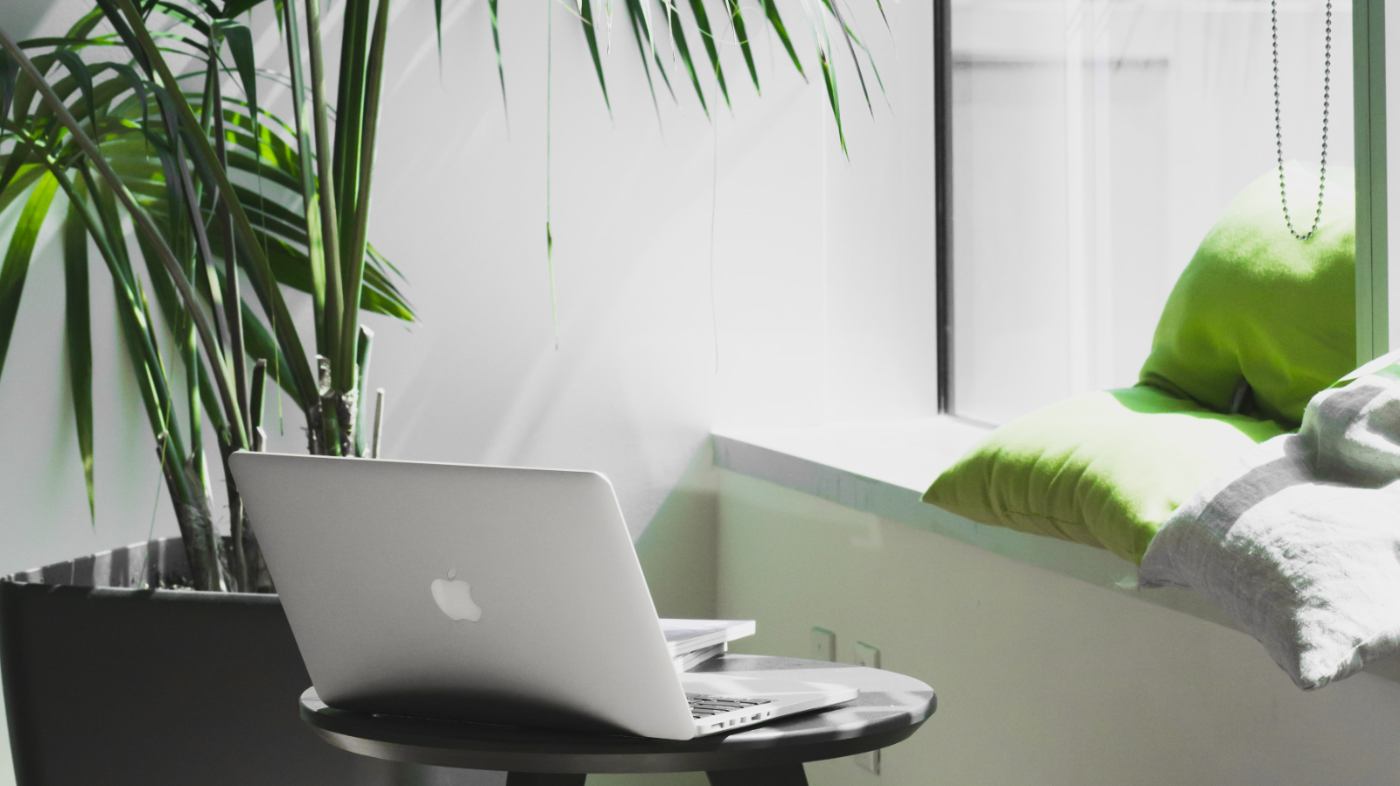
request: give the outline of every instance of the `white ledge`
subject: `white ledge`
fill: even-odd
[[[933,479],[985,436],[988,428],[949,417],[936,417],[913,421],[875,424],[845,423],[808,428],[770,429],[718,432],[713,435],[715,462],[719,467],[820,497],[850,508],[950,537],[1016,560],[1115,589],[1134,582],[1135,566],[1105,551],[1065,541],[980,524],[922,502],[920,496]]]
[[[947,416],[900,422],[832,424],[808,428],[717,430],[713,435],[715,466],[759,479],[982,548],[1012,560],[1074,578],[1135,599],[1237,630],[1215,607],[1193,592],[1173,588],[1138,590],[1135,566],[1104,550],[1055,539],[979,524],[921,501],[920,496],[933,479],[986,435],[988,428]],[[1370,666],[1367,671],[1400,683],[1400,659]]]

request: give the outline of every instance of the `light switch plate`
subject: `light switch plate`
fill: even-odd
[[[854,646],[854,663],[859,666],[874,668],[880,668],[880,649],[872,645],[861,641],[857,641]]]
[[[833,662],[837,660],[836,639],[834,631],[815,625],[811,631],[811,657],[815,660]]]

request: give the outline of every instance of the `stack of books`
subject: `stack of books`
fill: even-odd
[[[677,672],[689,671],[708,661],[725,653],[729,642],[753,635],[756,631],[756,622],[752,620],[718,620],[662,619],[661,624],[668,648]]]

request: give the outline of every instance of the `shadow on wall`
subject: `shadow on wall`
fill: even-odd
[[[656,515],[636,541],[637,552],[659,616],[672,618],[710,618],[716,615],[718,602],[716,581],[717,567],[717,471],[713,466],[712,442],[707,439],[695,453],[677,484],[662,503]]]
[[[711,618],[717,616],[718,605],[717,570],[718,539],[718,476],[713,464],[712,443],[706,439],[693,456],[680,480],[636,542],[638,555],[659,615],[672,618]],[[588,786],[703,786],[709,782],[701,772],[640,775],[595,775],[588,778]]]

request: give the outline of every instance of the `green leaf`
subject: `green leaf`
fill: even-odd
[[[726,104],[730,103],[726,80],[723,71],[716,40],[704,5],[703,0],[690,0],[691,9],[705,49],[712,65],[717,82]]]
[[[676,53],[681,59],[689,74],[698,99],[707,116],[709,112],[703,89],[693,62],[682,24],[669,24]],[[667,9],[668,21],[674,11],[673,0],[661,0]]]
[[[17,124],[23,126],[25,118],[29,115],[32,102],[37,90],[33,83],[26,79],[17,80],[12,106],[13,118]],[[94,8],[85,13],[69,29],[66,37],[77,39],[84,39],[104,17],[100,9]],[[39,55],[32,60],[40,74],[46,74],[55,60],[51,55]]]
[[[8,36],[0,31],[0,44],[17,60],[27,76],[34,80],[44,100],[81,150],[84,156],[113,190],[127,213],[132,217],[138,231],[149,236],[160,253],[160,258],[181,290],[182,301],[194,320],[202,342],[211,356],[218,357],[218,350],[213,330],[201,308],[197,298],[184,277],[178,261],[160,236],[159,229],[135,200],[106,160],[95,142],[86,136],[77,122],[43,79],[34,66]],[[232,398],[229,381],[226,374],[218,374],[215,381],[219,383],[221,397],[226,403],[226,409],[235,410],[235,405],[227,404]],[[118,0],[125,4],[128,12],[139,21],[128,0]],[[163,75],[174,88],[179,88],[167,70]],[[241,447],[246,441],[246,435],[240,433],[235,443]]]
[[[598,44],[596,27],[592,7],[592,0],[580,0],[580,16],[592,60],[600,87],[609,113],[611,113],[611,106]]]
[[[26,192],[30,186],[43,172],[44,156],[29,138],[20,138],[5,159],[4,166],[0,173],[0,211],[4,210],[19,196]]]
[[[69,379],[79,453],[82,464],[91,522],[95,525],[93,408],[93,378],[88,271],[88,238],[85,226],[77,209],[70,207],[64,218],[62,240],[64,259],[65,303],[65,336],[67,348]]]
[[[280,351],[273,334],[252,309],[245,302],[242,307],[242,315],[245,333],[245,345],[248,355],[256,360],[262,360],[268,363],[273,370],[274,381],[294,399],[299,395],[292,372],[284,356]],[[256,409],[253,414],[260,414],[260,409]]]
[[[838,133],[838,136],[843,153],[849,157],[849,153],[842,124],[839,97],[836,85],[836,79],[831,63],[825,50],[819,47],[819,58],[826,90]]]
[[[245,152],[245,148],[230,151],[228,155],[228,169],[235,171],[240,171],[264,181],[263,185],[277,185],[299,195],[302,185],[293,171],[277,167],[269,167],[267,160]],[[235,190],[253,197],[255,204],[260,193],[252,188]],[[230,134],[227,138],[236,144],[239,140],[236,134]],[[254,210],[252,206],[245,206],[245,210]]]
[[[194,11],[176,3],[165,0],[146,0],[141,15],[145,17],[145,28],[160,27],[151,23],[150,16],[157,11],[166,16],[176,23],[185,25],[193,29],[200,39],[208,40],[211,36],[211,27],[204,17],[218,15],[219,11],[210,3],[203,3],[204,8]]]
[[[760,84],[750,43],[742,13],[740,0],[727,0],[732,24],[747,67],[756,90],[761,92]]]
[[[0,272],[0,373],[2,373],[20,302],[37,239],[52,202],[58,182],[49,174],[39,179],[31,191],[12,233]]]
[[[291,360],[301,395],[297,400],[305,405],[316,398],[316,387],[301,341],[289,312],[260,248],[256,246],[256,232],[249,222],[242,205],[233,194],[227,175],[218,164],[209,141],[199,130],[199,123],[179,89],[179,83],[145,28],[131,27],[132,36],[174,101],[183,128],[188,129],[187,139],[190,143],[194,161],[201,174],[229,208],[239,235],[240,246],[252,260],[248,267],[254,289],[266,311],[272,315],[279,342]],[[140,21],[129,0],[97,0],[103,4],[120,4],[123,14]],[[198,321],[203,342],[212,344],[212,331]],[[223,394],[228,386],[224,375],[216,372],[215,376]],[[133,212],[137,225],[145,232],[144,213]],[[101,159],[94,159],[94,163],[101,167]],[[318,63],[318,58],[313,56],[313,63]],[[241,428],[242,423],[230,424]],[[227,401],[230,395],[221,395]]]
[[[508,107],[505,78],[499,28],[499,17],[498,6],[499,0],[488,0],[488,10],[490,19],[493,43],[495,53],[503,106],[508,115]]]
[[[109,62],[101,64],[96,70],[109,69],[115,71],[124,84],[130,88],[137,103],[141,110],[142,121],[140,125],[143,129],[149,125],[149,109],[148,84],[129,64],[117,62]]]
[[[372,245],[366,244],[367,260],[364,283],[360,296],[360,308],[365,311],[381,314],[407,322],[417,319],[414,310],[392,281],[388,271],[392,266]],[[266,257],[274,275],[281,285],[308,293],[311,286],[311,268],[305,250],[275,236],[266,236]],[[211,232],[211,238],[217,249],[222,230],[215,226]]]
[[[133,367],[152,432],[178,455],[184,455],[178,425],[168,417],[171,410],[169,389],[159,351],[156,345],[148,308],[143,294],[138,289],[125,256],[124,243],[111,244],[111,237],[121,241],[124,231],[115,209],[114,199],[106,189],[96,191],[83,161],[78,160],[75,167],[92,199],[88,200],[59,169],[49,170],[69,197],[69,214],[79,216],[106,263],[111,276],[117,315],[125,338],[123,342]],[[186,476],[180,473],[168,479],[172,496],[177,504],[196,498]],[[146,234],[137,234],[138,239],[146,238]]]
[[[372,244],[367,244],[367,254],[371,263],[366,270],[366,288],[362,295],[361,307],[365,310],[386,315],[408,322],[416,321],[416,315],[409,302],[392,279],[397,278],[402,280],[402,275],[389,259],[385,258]]]
[[[439,60],[439,67],[441,67],[442,51],[442,0],[433,0],[436,41]]]
[[[254,9],[254,8],[269,0],[228,0],[225,5],[221,16],[226,19],[230,19],[235,18]]]
[[[245,96],[252,111],[251,116],[255,122],[258,115],[258,101],[256,64],[251,33],[246,26],[240,25],[228,25],[223,31],[239,74]]]
[[[639,0],[626,0],[626,8],[643,68],[654,109],[660,123],[660,111],[652,73],[651,61],[655,56],[655,49],[648,21],[645,16],[644,7]],[[665,72],[658,59],[657,66],[665,79]],[[666,83],[669,90],[669,79]]]
[[[8,118],[15,95],[18,72],[18,67],[8,55],[0,52],[0,118]]]
[[[366,272],[365,287],[361,293],[361,310],[384,315],[406,322],[416,321],[416,314],[403,294],[378,270],[367,266]]]
[[[838,7],[832,0],[822,0],[828,10],[837,21],[847,45],[862,91],[868,109],[873,117],[873,105],[862,68],[856,52],[856,45],[865,50],[864,45],[855,34],[853,29],[847,24]]]
[[[797,70],[805,81],[808,77],[805,71],[780,14],[775,0],[761,0],[766,16]]]
[[[152,74],[152,65],[149,55],[149,50],[144,47],[132,28],[127,22],[117,4],[117,0],[95,0],[106,19],[120,38],[139,66],[140,70],[148,74]]]
[[[54,56],[67,68],[78,84],[89,114],[89,118],[94,130],[93,134],[94,138],[98,138],[96,103],[94,99],[91,72],[88,67],[75,52],[67,49],[58,49],[53,52]]]
[[[167,417],[169,396],[164,370],[158,354],[153,351],[149,332],[144,328],[150,317],[144,303],[121,285],[118,279],[113,277],[116,312],[130,361],[138,383],[138,387],[152,433],[158,436],[163,433],[173,435],[177,432],[177,426]]]

